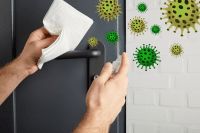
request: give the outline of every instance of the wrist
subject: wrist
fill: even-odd
[[[21,54],[18,58],[16,58],[14,62],[19,65],[19,69],[25,73],[26,75],[27,73],[27,77],[28,76],[36,72],[38,69],[37,65],[34,63],[36,62],[34,62],[30,60],[30,61],[26,59],[25,60],[22,56],[21,58]]]
[[[110,124],[106,122],[105,123],[103,119],[101,118],[104,118],[100,116],[98,111],[94,111],[94,112],[87,111],[84,116],[82,120],[79,124],[78,129],[77,127],[74,133],[79,133],[79,130],[82,133],[88,132],[93,133],[108,133],[109,131]],[[83,132],[84,131],[86,132]]]
[[[11,69],[15,71],[17,73],[18,73],[24,77],[26,77],[30,75],[29,71],[28,70],[29,67],[18,57],[19,58],[17,58],[9,65]]]
[[[86,119],[88,119],[93,122],[94,126],[97,126],[98,125],[102,127],[109,127],[111,124],[107,119],[101,110],[90,110],[92,111],[88,110],[87,110],[85,114]]]

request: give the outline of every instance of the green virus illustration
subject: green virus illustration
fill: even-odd
[[[164,3],[165,7],[161,8],[161,11],[163,11],[163,17],[160,19],[168,19],[166,23],[165,21],[165,24],[170,24],[169,28],[166,30],[170,30],[172,27],[175,28],[174,33],[176,33],[179,29],[181,33],[181,36],[183,36],[185,29],[189,34],[190,32],[190,28],[194,29],[195,33],[196,31],[197,33],[196,24],[200,24],[199,22],[200,14],[200,8],[197,2],[197,0],[167,0],[169,1]]]
[[[129,28],[131,32],[132,33],[138,36],[139,35],[143,35],[144,33],[145,31],[146,33],[147,28],[147,24],[144,18],[138,17],[134,17],[134,18],[130,20],[129,24]]]
[[[155,24],[156,25],[151,26],[151,31],[154,35],[158,35],[161,31],[161,29],[159,25]]]
[[[99,14],[100,18],[101,18],[107,21],[111,21],[117,19],[117,18],[121,13],[121,6],[122,5],[118,4],[118,0],[99,0],[99,2],[97,6],[97,11]]]
[[[146,12],[148,9],[147,5],[143,2],[141,4],[140,2],[137,6],[138,11],[142,13]]]
[[[177,44],[173,44],[170,49],[171,55],[177,57],[181,56],[183,53],[183,49],[181,45],[176,43]]]
[[[91,37],[88,39],[88,43],[90,47],[94,47],[98,45],[98,39],[95,37]]]
[[[157,48],[151,45],[152,44],[147,45],[143,44],[144,45],[139,48],[136,48],[136,50],[134,54],[133,53],[134,59],[133,61],[137,61],[136,62],[138,68],[140,67],[142,69],[144,68],[146,72],[149,68],[150,69],[153,67],[155,70],[155,65],[158,65],[158,62],[161,62],[160,58],[159,54],[160,56],[160,52],[159,52],[155,49]]]
[[[114,43],[114,44],[118,42],[119,40],[119,34],[117,32],[114,31],[106,33],[105,38],[106,36],[106,40],[110,43]]]

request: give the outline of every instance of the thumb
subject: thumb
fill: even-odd
[[[38,41],[38,42],[43,50],[44,47],[45,48],[46,48],[52,44],[57,38],[59,36],[53,36],[49,37],[45,39]]]
[[[102,70],[99,77],[104,83],[108,80],[109,80],[109,79],[111,76],[113,71],[113,67],[111,63],[106,63],[102,69]]]

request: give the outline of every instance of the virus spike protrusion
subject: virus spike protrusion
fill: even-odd
[[[173,32],[176,33],[176,32],[178,28],[176,26],[175,29]]]
[[[181,36],[185,36],[182,34],[184,33],[184,29],[181,29]]]
[[[164,7],[161,7],[160,10],[163,11],[163,17],[161,17],[161,21],[163,19],[167,19],[169,20],[165,23],[167,24],[169,23],[172,25],[169,27],[175,27],[175,29],[176,31],[180,29],[181,36],[183,36],[185,31],[187,31],[187,33],[191,33],[187,30],[191,28],[195,29],[195,32],[197,32],[195,25],[200,23],[199,21],[200,17],[200,7],[199,2],[196,1],[198,0],[187,0],[187,2],[184,0],[166,0],[168,1],[164,3]],[[168,28],[169,30],[171,29],[169,28]]]
[[[146,45],[144,44],[138,48],[137,47],[135,53],[133,53],[134,58],[133,61],[135,61],[137,65],[137,67],[142,69],[144,68],[146,72],[149,69],[154,68],[155,70],[155,66],[159,64],[157,63],[161,61],[160,59],[160,55],[159,57],[160,52],[157,51],[156,47],[155,47],[150,44]]]
[[[181,45],[177,43],[175,43],[171,46],[170,51],[171,55],[175,57],[178,57],[182,55],[183,53],[183,49]]]
[[[169,31],[173,26],[174,25],[170,25],[167,29]]]

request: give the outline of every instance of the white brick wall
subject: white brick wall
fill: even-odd
[[[193,92],[190,92],[188,95],[188,101],[189,107],[193,107],[200,108],[200,91],[195,92],[197,91]]]
[[[156,133],[157,131],[157,127],[155,125],[143,124],[134,124],[133,127],[133,132],[136,133]]]
[[[188,133],[200,133],[200,127],[189,127],[188,129]]]
[[[166,91],[162,91],[160,94],[160,106],[170,106],[181,107],[185,106],[187,101],[186,96],[184,92],[177,92],[179,91],[173,92],[175,91],[170,92]]]
[[[158,103],[158,99],[156,93],[152,91],[148,90],[149,91],[135,91],[134,94],[134,98],[133,96],[134,100],[133,98],[134,104],[139,105],[156,105]]]
[[[181,123],[186,124],[191,124],[200,125],[200,110],[188,109],[175,109],[177,110],[173,110],[172,113],[172,122],[178,123],[183,124]]]
[[[198,57],[198,55],[196,56],[192,56],[188,57],[188,72],[190,72],[199,73],[200,71],[200,61]]]
[[[127,133],[200,133],[200,43],[200,32],[196,33],[192,33],[188,36],[180,38],[178,34],[173,34],[173,32],[166,31],[167,26],[159,20],[161,14],[159,12],[160,5],[168,0],[127,0],[127,26],[130,19],[136,16],[143,16],[149,25],[158,24],[162,26],[162,33],[158,36],[153,36],[148,30],[145,34],[145,36],[140,36],[136,37],[131,33],[127,27],[127,50],[130,60],[129,85],[129,90],[127,98]],[[154,69],[147,72],[138,68],[133,60],[133,52],[135,52],[135,48],[140,46],[142,44],[150,44],[148,43],[154,44],[161,53],[161,58],[162,62]],[[178,42],[184,47],[184,53],[181,57],[175,58],[169,54],[169,49],[172,43],[176,43]],[[149,9],[147,13],[141,14],[135,10],[135,6],[140,2],[144,2],[148,3]],[[196,28],[200,31],[200,25]]]
[[[184,128],[180,126],[170,125],[163,125],[165,126],[161,125],[163,126],[159,126],[158,133],[184,133]]]
[[[134,104],[131,108],[131,106],[128,106],[126,111],[127,113],[127,120],[134,120],[148,122],[169,122],[170,118],[169,120],[169,114],[167,110],[163,108],[158,107],[144,106],[134,106]]]

